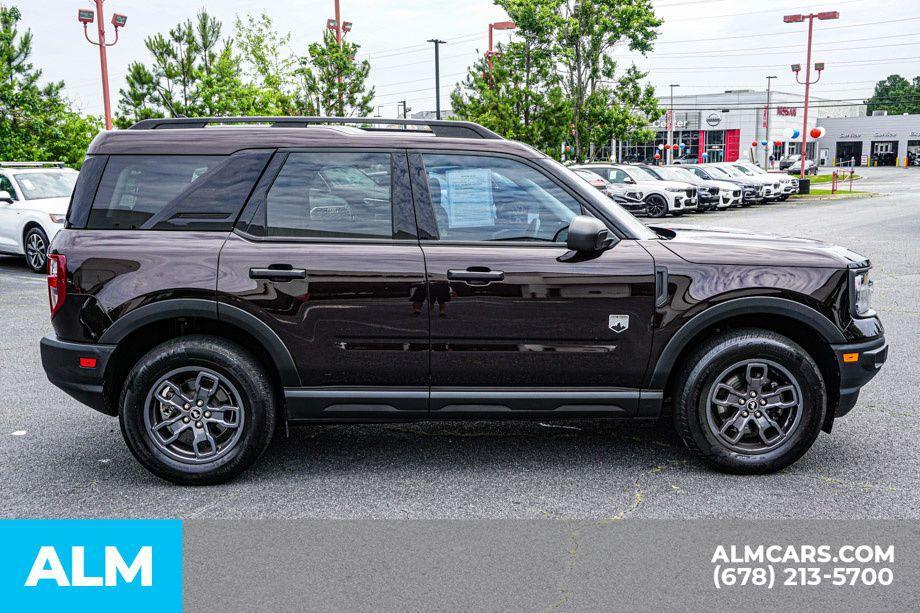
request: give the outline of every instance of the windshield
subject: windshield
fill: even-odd
[[[586,190],[582,195],[590,200],[591,204],[616,223],[640,239],[655,239],[659,236],[647,227],[631,214],[617,204],[609,197],[595,189]],[[547,164],[552,164],[554,170],[562,174],[578,180],[578,175],[572,170],[555,161],[547,160]]]
[[[721,171],[727,175],[733,177],[744,177],[747,175],[736,168],[732,166],[727,166],[725,167],[717,167],[717,169]]]
[[[665,174],[662,168],[657,168],[643,167],[641,170],[651,175],[657,179],[661,180],[665,179]]]
[[[641,168],[632,166],[630,167],[624,167],[623,170],[632,178],[636,181],[657,181],[659,179],[651,173]]]
[[[733,176],[721,168],[713,166],[709,166],[707,169],[712,175],[717,176],[727,177],[731,178]]]
[[[78,176],[76,172],[39,172],[34,173],[25,173],[13,175],[26,200],[33,200],[50,198],[69,197],[72,192]]]
[[[739,171],[744,174],[749,176],[753,176],[754,174],[751,170],[745,167],[738,165],[734,165],[730,168],[736,171]]]
[[[761,174],[770,174],[763,169],[758,166],[751,164],[745,164],[740,166],[743,168],[749,170],[752,174],[756,175]]]
[[[687,182],[693,184],[697,184],[701,181],[698,177],[686,169],[673,167],[672,167],[662,169],[662,170],[666,179],[674,181]]]

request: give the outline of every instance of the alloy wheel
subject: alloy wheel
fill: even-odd
[[[653,196],[647,200],[647,211],[650,216],[655,217],[663,217],[667,211],[667,206],[663,199],[657,196]]]
[[[42,235],[37,230],[29,233],[26,240],[26,257],[31,267],[35,270],[43,270],[47,259],[47,245]]]
[[[182,463],[199,464],[212,462],[230,452],[237,444],[242,434],[246,412],[239,393],[234,385],[225,377],[210,369],[197,367],[187,367],[171,371],[159,379],[148,394],[145,405],[144,418],[147,435],[157,448],[171,458]]]
[[[768,360],[745,360],[729,367],[720,374],[710,388],[706,402],[707,423],[710,431],[722,445],[734,451],[745,454],[761,454],[776,448],[788,441],[799,425],[803,410],[803,396],[799,384],[787,369],[775,362]]]

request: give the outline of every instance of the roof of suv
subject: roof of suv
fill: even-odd
[[[100,132],[89,146],[88,154],[173,154],[226,155],[243,149],[299,147],[373,148],[390,147],[417,149],[475,150],[513,154],[528,158],[545,158],[544,154],[525,144],[502,139],[481,126],[464,122],[428,122],[407,120],[384,120],[396,125],[410,126],[431,124],[431,131],[416,129],[364,129],[347,125],[321,125],[322,118],[304,118],[304,125],[297,124],[292,117],[290,121],[264,125],[200,127],[209,123],[226,123],[218,119],[206,118],[200,121],[163,120],[153,128],[146,128],[142,122],[131,129]],[[383,122],[351,117],[350,122],[378,124]],[[452,134],[469,134],[474,137],[479,130],[482,135],[473,138],[457,137]],[[329,118],[341,124],[346,123],[338,118]],[[251,118],[256,121],[270,118]],[[228,118],[235,120],[248,118]]]

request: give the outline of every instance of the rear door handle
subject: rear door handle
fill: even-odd
[[[297,279],[306,279],[306,270],[292,268],[286,265],[272,265],[272,267],[266,268],[250,268],[249,275],[251,279],[266,279],[278,281],[287,281]]]
[[[492,282],[500,281],[504,280],[504,271],[494,271],[486,268],[472,267],[465,270],[447,270],[447,276],[448,280],[464,281],[472,285],[486,285]]]

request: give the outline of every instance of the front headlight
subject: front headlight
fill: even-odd
[[[667,187],[666,190],[670,192],[681,193],[686,191],[685,188],[675,187]]]
[[[66,219],[66,214],[48,214],[52,222],[58,224],[63,224]]]
[[[854,315],[861,317],[871,313],[871,304],[872,282],[869,277],[870,270],[866,269],[865,270],[855,271],[851,272],[851,292],[852,306]]]

